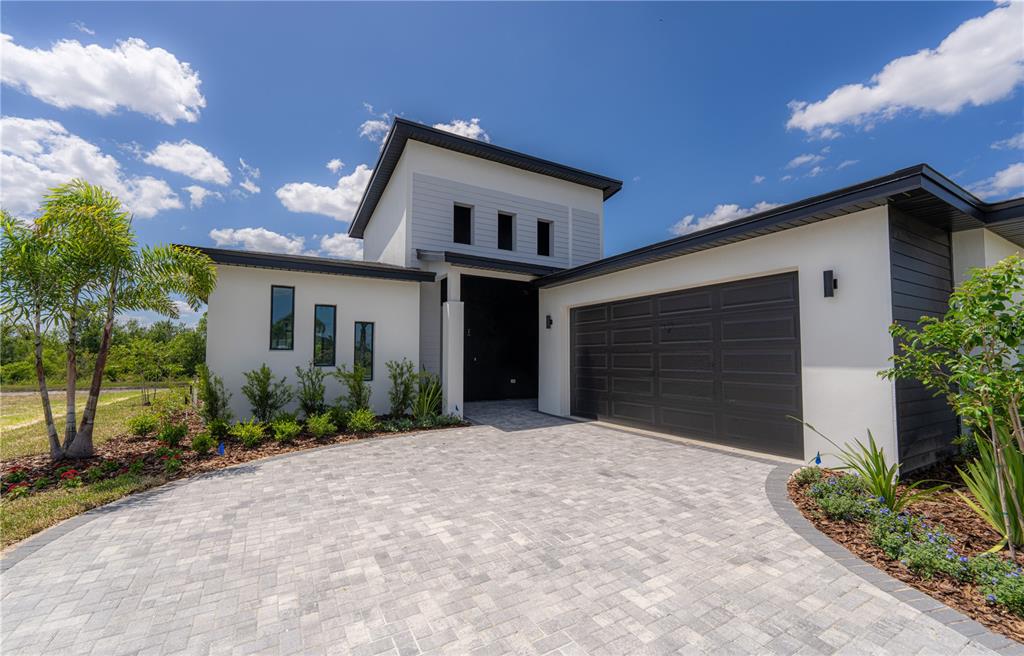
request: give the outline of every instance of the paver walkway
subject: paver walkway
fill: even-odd
[[[310,653],[411,654],[426,652],[499,654],[818,653],[991,653],[850,573],[795,534],[772,509],[763,488],[771,463],[546,417],[514,404],[469,409],[493,424],[353,444],[247,465],[131,499],[61,536],[10,567],[2,576],[2,649],[4,654]]]

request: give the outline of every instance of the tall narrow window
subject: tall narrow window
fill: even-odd
[[[472,244],[472,208],[468,206],[459,205],[455,204],[453,211],[453,242],[463,244]]]
[[[498,248],[504,250],[514,250],[514,216],[510,214],[498,213]]]
[[[364,369],[365,373],[365,380],[373,380],[373,355],[374,323],[370,322],[355,322],[354,339],[354,355],[353,362]]]
[[[315,305],[314,316],[313,363],[318,366],[336,366],[336,305]]]
[[[552,225],[550,221],[538,220],[537,225],[537,255],[551,256],[551,231]]]
[[[292,350],[294,346],[294,287],[272,285],[271,309],[270,350]]]

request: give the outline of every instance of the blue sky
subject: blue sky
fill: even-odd
[[[924,161],[991,200],[1024,194],[1024,99],[1024,10],[996,3],[374,4],[171,3],[43,4],[6,2],[1,6],[3,71],[3,204],[27,217],[44,183],[79,174],[113,187],[136,213],[137,233],[145,243],[177,242],[355,256],[359,247],[343,235],[379,149],[374,125],[395,115],[432,124],[447,124],[504,146],[621,179],[625,188],[606,204],[606,256],[776,204],[782,204]]]

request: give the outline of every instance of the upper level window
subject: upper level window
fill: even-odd
[[[353,361],[356,366],[361,366],[365,373],[365,380],[373,380],[373,357],[374,323],[370,322],[360,322],[356,321],[354,331],[354,356]]]
[[[294,287],[272,285],[271,311],[270,350],[292,350],[294,346]]]
[[[502,213],[498,213],[498,248],[504,250],[514,250],[514,215]]]
[[[313,363],[318,366],[334,366],[336,362],[336,305],[315,305],[314,316]]]
[[[551,256],[551,239],[552,225],[550,221],[538,220],[537,225],[537,255]]]
[[[463,244],[472,244],[472,208],[468,206],[459,205],[455,204],[453,214],[453,242]]]

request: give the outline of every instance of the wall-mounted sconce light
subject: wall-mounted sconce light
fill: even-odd
[[[551,315],[546,315],[546,329],[551,329],[553,322]]]
[[[835,274],[834,270],[827,270],[823,272],[824,294],[825,298],[834,297],[838,288],[838,280]]]

